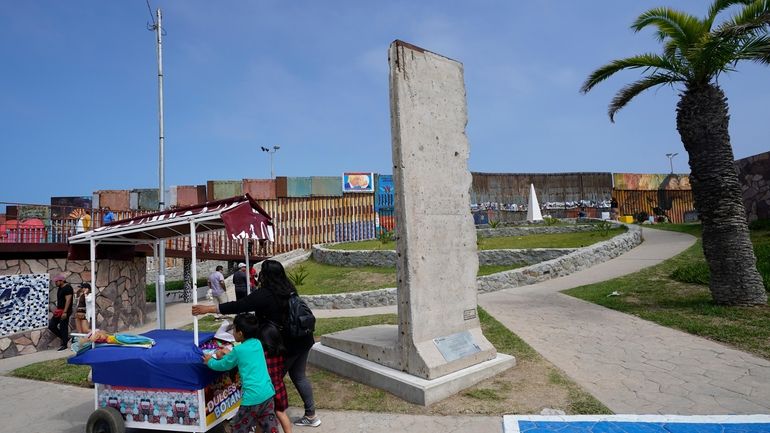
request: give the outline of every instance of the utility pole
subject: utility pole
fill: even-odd
[[[156,12],[157,22],[150,28],[156,32],[157,52],[158,76],[159,127],[159,211],[165,210],[165,193],[164,164],[164,128],[163,81],[162,56],[162,15],[159,7]],[[165,242],[161,241],[158,248],[158,269],[157,294],[156,298],[158,318],[158,326],[161,330],[166,328],[165,317]]]

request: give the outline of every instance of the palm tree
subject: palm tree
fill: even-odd
[[[738,61],[745,60],[770,64],[770,38],[767,33],[770,22],[770,0],[714,0],[705,19],[665,7],[652,9],[640,15],[631,27],[637,32],[649,26],[655,27],[657,37],[664,47],[661,54],[648,53],[614,61],[594,71],[580,89],[584,93],[619,71],[629,69],[643,69],[643,77],[621,89],[611,101],[608,112],[613,123],[616,113],[636,96],[647,89],[662,85],[682,86],[677,107],[677,129],[688,154],[694,200],[702,222],[703,251],[710,270],[710,289],[715,303],[730,305],[758,305],[767,303],[767,293],[756,267],[756,260],[751,243],[728,130],[729,118],[727,100],[717,81],[720,74],[733,71]],[[714,22],[718,14],[735,5],[742,6],[736,15],[715,27]]]

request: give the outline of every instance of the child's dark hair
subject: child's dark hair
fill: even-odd
[[[283,339],[280,330],[274,323],[268,321],[260,324],[257,337],[262,344],[264,349],[268,356],[277,356],[281,355],[285,352],[285,348],[283,344]]]
[[[240,313],[235,317],[233,322],[234,328],[242,333],[244,337],[244,340],[251,338],[257,338],[259,327],[258,322],[254,314],[250,313]]]

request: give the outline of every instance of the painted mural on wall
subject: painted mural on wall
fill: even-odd
[[[49,300],[49,274],[18,274],[16,275],[0,275],[0,336],[5,336],[46,326]]]
[[[92,198],[88,196],[75,196],[71,197],[50,197],[51,207],[51,217],[55,219],[75,218],[79,218],[83,213],[90,212],[92,202]],[[74,212],[78,216],[72,215]]]
[[[350,172],[352,173],[344,173],[342,178],[343,192],[353,193],[354,192],[359,192],[370,193],[374,192],[374,173]]]
[[[689,175],[677,174],[645,174],[623,173],[613,173],[614,189],[619,190],[657,190],[661,189],[668,190],[691,190]]]

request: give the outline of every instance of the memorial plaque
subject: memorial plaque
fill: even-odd
[[[469,310],[464,310],[463,315],[463,319],[467,321],[467,320],[471,320],[477,318],[477,314],[475,309],[467,309]]]
[[[451,362],[460,358],[477,353],[481,351],[480,347],[474,342],[471,334],[467,331],[462,332],[443,337],[434,338],[433,340],[436,346],[447,362]]]

